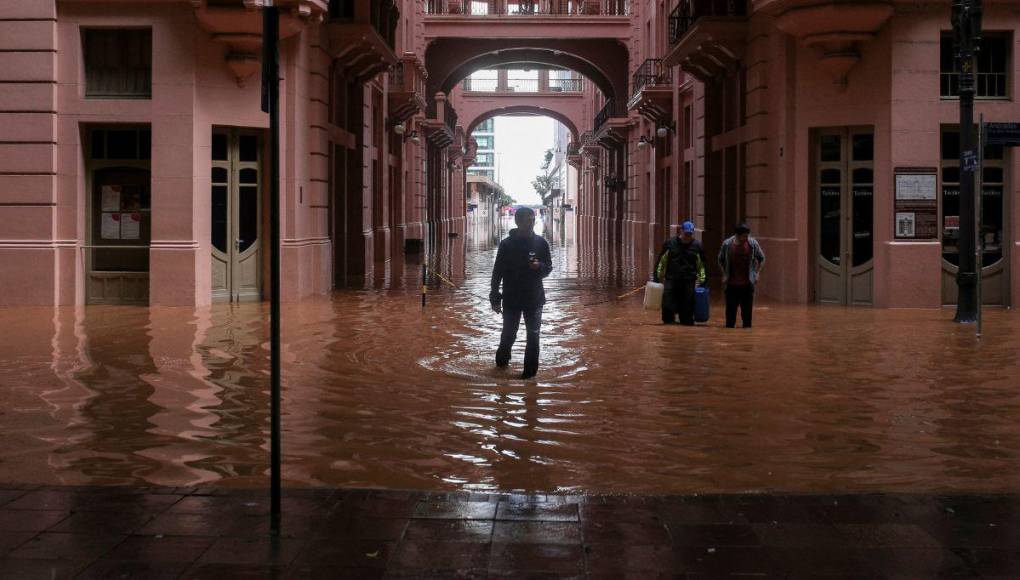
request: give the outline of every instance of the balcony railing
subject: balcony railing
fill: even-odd
[[[594,16],[624,16],[629,15],[630,4],[629,0],[427,0],[425,8],[428,15],[459,15],[476,17],[495,16]]]
[[[662,59],[646,59],[638,68],[632,78],[632,94],[637,95],[646,87],[652,85],[668,85],[672,84],[672,68],[663,66]]]
[[[595,116],[593,126],[595,132],[598,132],[602,127],[615,112],[615,100],[611,98],[606,100],[606,102],[600,112]]]
[[[548,79],[548,86],[543,87],[540,79],[510,79],[506,81],[506,86],[500,86],[498,78],[488,78],[468,77],[463,82],[463,91],[468,92],[505,93],[551,93],[578,92],[582,91],[582,79]]]
[[[569,142],[567,148],[567,156],[575,156],[580,155],[580,151],[581,143],[577,142]]]
[[[745,17],[747,13],[747,0],[680,0],[669,16],[669,32],[670,44],[677,44],[686,34],[699,18],[706,17]]]
[[[594,131],[585,131],[580,135],[579,139],[581,147],[589,146],[594,143]]]
[[[583,89],[582,78],[549,78],[549,90],[553,92],[581,92]]]
[[[504,90],[505,92],[524,93],[536,93],[540,91],[540,81],[536,78],[531,79],[509,79],[507,85]]]
[[[1000,99],[1008,98],[1009,77],[1008,73],[1002,72],[979,72],[974,74],[976,83],[976,98]],[[940,96],[944,98],[958,98],[960,94],[959,88],[961,75],[957,72],[942,72],[940,76],[941,83]]]
[[[468,77],[463,82],[463,88],[465,92],[497,92],[499,89],[499,78],[488,78]]]

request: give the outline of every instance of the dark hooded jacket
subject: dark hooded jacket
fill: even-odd
[[[499,244],[491,281],[490,301],[495,305],[502,301],[502,307],[510,309],[530,309],[537,308],[545,304],[543,279],[549,275],[552,269],[550,247],[544,237],[538,235],[526,236],[518,234],[518,229],[514,228],[509,232],[509,236]],[[532,270],[529,265],[531,252],[540,263],[538,270]],[[503,286],[502,295],[500,291],[500,282]]]

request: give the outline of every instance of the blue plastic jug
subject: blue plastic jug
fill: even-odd
[[[708,287],[703,286],[699,286],[695,288],[695,301],[694,316],[695,322],[706,322],[709,320],[710,312],[710,308],[709,299],[710,295]]]

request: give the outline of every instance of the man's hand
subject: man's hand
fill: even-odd
[[[540,269],[541,265],[541,264],[537,258],[531,258],[529,262],[529,268],[536,271]]]
[[[493,311],[498,314],[502,312],[501,301],[502,301],[502,297],[501,293],[497,290],[493,290],[490,294],[490,304]]]
[[[494,312],[498,314],[502,314],[502,308],[500,303],[498,302],[491,302],[491,307]]]

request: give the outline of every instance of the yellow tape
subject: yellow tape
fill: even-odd
[[[433,270],[433,274],[439,278],[442,281],[454,288],[457,288],[456,284],[455,284],[446,278],[444,276]]]
[[[624,294],[617,296],[617,299],[621,299],[627,297],[636,293],[644,289],[645,287],[646,286],[642,285]]]

